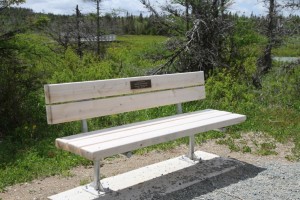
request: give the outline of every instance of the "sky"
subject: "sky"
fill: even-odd
[[[94,2],[91,0],[26,0],[26,3],[20,5],[20,7],[30,8],[36,12],[48,13],[61,14],[68,14],[66,15],[74,14],[76,5],[78,5],[81,12],[86,14],[95,12],[96,7]],[[101,13],[110,13],[114,10],[117,14],[121,15],[125,15],[127,11],[132,14],[139,15],[140,13],[147,14],[147,8],[146,10],[139,0],[102,0],[100,5],[101,9]],[[243,14],[248,16],[252,13],[256,15],[266,15],[266,10],[263,4],[258,2],[262,0],[233,0],[234,3],[230,6],[230,10],[234,13]],[[157,5],[162,5],[168,0],[151,0],[152,4]]]

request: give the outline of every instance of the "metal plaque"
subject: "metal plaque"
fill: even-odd
[[[139,89],[150,88],[152,87],[151,80],[140,80],[136,81],[131,81],[130,83],[131,89]]]

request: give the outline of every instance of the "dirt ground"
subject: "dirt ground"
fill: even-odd
[[[7,200],[15,200],[19,199],[26,200],[38,200],[47,199],[47,197],[88,183],[92,182],[93,166],[85,167],[80,166],[73,169],[66,175],[55,176],[29,182],[8,187],[4,193],[0,193],[0,199]],[[189,149],[183,145],[167,151],[155,151],[142,155],[134,155],[129,159],[122,155],[113,159],[107,159],[102,163],[104,164],[101,169],[101,173],[104,177],[108,177],[119,174],[141,167],[179,156],[185,154]],[[218,145],[215,140],[212,140],[195,147],[198,150],[216,154],[222,157],[231,157],[250,164],[254,164],[254,165],[266,162],[271,162],[290,163],[285,157],[291,154],[291,150],[293,147],[292,143],[288,143],[284,144],[276,143],[276,147],[275,151],[279,154],[268,156],[260,156],[255,153],[255,149],[251,154],[249,153],[244,154],[240,152],[231,152],[227,145]],[[249,133],[244,135],[241,137],[248,141],[252,141],[255,139],[263,141],[269,141],[271,139],[259,134]]]

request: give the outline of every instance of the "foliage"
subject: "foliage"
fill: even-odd
[[[15,184],[21,182],[26,182],[38,178],[60,174],[79,164],[87,165],[91,163],[82,158],[72,155],[71,154],[57,149],[53,144],[53,136],[51,138],[33,143],[25,147],[22,145],[18,145],[14,142],[6,142],[0,145],[1,152],[0,157],[1,164],[0,165],[0,191],[2,191],[5,186]]]
[[[262,35],[258,33],[255,29],[256,29],[256,23],[253,19],[245,17],[239,17],[234,19],[235,24],[234,28],[234,32],[233,39],[234,37],[234,42],[239,48],[243,48],[247,47],[251,45],[253,48],[253,45],[261,45],[261,46],[267,43],[267,39]],[[250,51],[246,51],[242,53],[246,53]],[[253,51],[253,49],[250,50]]]
[[[173,54],[169,59],[167,63],[157,71],[162,73],[171,71],[175,69],[177,71],[194,71],[201,70],[205,72],[206,76],[211,72],[218,68],[221,68],[228,65],[228,60],[225,59],[229,49],[227,43],[228,42],[227,38],[231,33],[233,25],[229,17],[225,14],[227,7],[228,0],[204,1],[190,0],[192,1],[172,1],[162,9],[168,14],[160,17],[158,13],[147,0],[140,0],[148,9],[154,13],[162,27],[167,27],[171,30],[177,31],[178,38],[185,36],[185,42],[179,46],[173,47]],[[174,3],[180,4],[182,6],[186,7],[185,13],[178,9],[178,5],[174,7]],[[189,28],[191,24],[193,28]]]
[[[14,4],[18,4],[17,5],[21,3],[23,3],[26,1],[24,0],[2,0],[4,1],[0,1],[0,11]]]
[[[208,107],[214,107],[229,110],[234,110],[242,105],[247,109],[253,108],[253,100],[256,96],[251,92],[252,88],[247,85],[247,82],[244,82],[242,76],[235,76],[232,72],[224,70],[215,73],[212,77],[207,80],[206,84],[207,98],[205,102],[208,103]]]
[[[48,176],[64,172],[74,166],[81,164],[91,164],[86,160],[55,148],[54,143],[55,138],[80,132],[80,123],[76,122],[50,126],[46,124],[46,119],[43,89],[43,84],[102,79],[118,77],[135,76],[145,73],[153,67],[153,63],[160,63],[153,61],[153,57],[161,56],[162,51],[160,47],[166,39],[165,37],[126,36],[120,38],[120,42],[111,45],[104,59],[100,60],[90,52],[85,52],[81,59],[70,46],[65,50],[45,36],[34,34],[19,34],[7,41],[1,40],[0,47],[9,47],[11,51],[0,51],[2,57],[0,78],[1,84],[0,92],[1,104],[1,140],[5,137],[0,146],[0,191],[6,186],[20,182],[29,181],[35,178]],[[140,120],[146,120],[149,116],[156,117],[159,112],[155,109],[151,111],[132,113],[91,120],[89,124],[90,130],[113,126]],[[123,68],[117,68],[121,60]]]
[[[286,37],[283,42],[283,45],[282,45],[278,47],[273,50],[273,55],[275,56],[292,57],[300,57],[300,35],[296,35],[292,37]]]
[[[122,77],[127,76],[131,76],[144,75],[149,73],[158,66],[163,63],[165,55],[167,57],[168,51],[164,47],[164,42],[166,41],[166,37],[160,36],[135,36],[130,35],[126,36],[122,36],[118,37],[119,43],[114,44],[107,50],[106,59],[112,61],[113,65],[114,71],[119,73],[118,76]]]
[[[40,29],[31,30],[24,34],[15,34],[7,40],[0,40],[0,100],[1,104],[0,111],[0,139],[3,140],[0,145],[0,191],[9,185],[66,172],[72,167],[80,164],[87,165],[91,163],[87,160],[59,150],[54,147],[54,138],[80,133],[80,122],[74,122],[50,126],[46,124],[45,107],[43,89],[44,84],[134,76],[151,74],[171,56],[170,48],[166,48],[164,44],[171,44],[177,49],[179,43],[162,36],[118,36],[118,41],[107,45],[105,55],[101,59],[97,57],[86,48],[81,58],[76,54],[76,50],[73,45],[68,43],[63,47],[40,32],[48,25],[54,25],[55,19],[63,20],[65,16],[42,16],[27,19]],[[299,95],[300,75],[299,66],[277,63],[268,75],[262,78],[262,90],[254,89],[251,82],[256,69],[256,60],[267,41],[265,37],[254,30],[256,22],[246,18],[238,18],[234,20],[236,27],[230,36],[221,41],[224,48],[221,55],[224,63],[218,65],[206,81],[207,98],[202,101],[184,103],[184,112],[210,108],[220,109],[245,114],[248,118],[246,122],[228,129],[226,133],[212,131],[195,136],[198,143],[214,138],[224,138],[226,134],[231,137],[219,141],[227,145],[233,150],[249,153],[252,149],[248,146],[238,147],[235,143],[241,132],[260,131],[270,135],[280,142],[291,140],[295,142],[294,154],[296,159],[300,159],[300,108]],[[108,127],[175,114],[176,106],[167,106],[160,108],[156,108],[88,120],[90,130]],[[120,32],[132,31],[131,33],[156,34],[158,28],[148,27],[155,19],[146,19],[142,16],[136,17],[128,15],[123,23],[128,25],[126,29],[115,31]],[[143,153],[154,149],[162,150],[188,143],[187,137],[178,140],[142,149],[134,153]],[[104,20],[111,23],[113,29],[118,23],[122,24],[122,18],[106,15]],[[276,52],[281,55],[285,52],[297,51],[299,46],[287,45],[287,47],[279,47]],[[273,153],[274,146],[269,144],[262,145],[263,154]],[[184,29],[184,21],[177,20],[179,28]],[[286,38],[290,45],[299,38]],[[10,19],[5,15],[0,15],[0,20],[4,21]],[[7,30],[13,30],[12,24],[7,24]],[[188,62],[193,62],[193,58],[187,56]],[[169,30],[168,34],[175,34],[175,30]],[[92,21],[94,16],[84,16]],[[195,55],[200,54],[194,49]],[[174,20],[171,16],[168,20]]]
[[[268,74],[263,81],[263,86],[261,91],[260,100],[261,102],[270,106],[274,105],[279,106],[286,108],[292,108],[300,111],[300,98],[299,100],[300,92],[300,64],[296,65],[290,64],[277,64],[277,66],[272,69],[272,73]]]
[[[33,36],[25,34],[26,35],[18,35],[10,40],[1,40],[0,43],[1,48],[0,57],[2,58],[1,67],[1,80],[0,96],[2,104],[0,112],[1,122],[1,130],[2,136],[8,134],[8,132],[14,132],[15,127],[21,126],[28,123],[31,124],[37,116],[33,114],[41,108],[40,106],[33,108],[31,104],[39,101],[39,97],[38,92],[42,83],[51,72],[51,64],[55,59],[55,55],[45,43],[50,40],[41,36]]]

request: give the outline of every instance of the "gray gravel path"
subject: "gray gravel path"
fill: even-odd
[[[251,164],[242,165],[233,170],[215,177],[205,180],[197,184],[180,191],[175,192],[166,196],[157,198],[162,200],[214,200],[218,199],[227,200],[270,200],[300,200],[300,163],[287,164],[275,163],[266,163],[259,166],[249,165]]]

